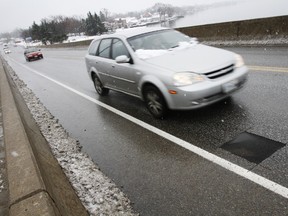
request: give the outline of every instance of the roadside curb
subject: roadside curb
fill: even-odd
[[[2,108],[3,124],[4,142],[6,150],[7,170],[9,190],[9,212],[11,216],[16,215],[26,216],[35,215],[89,215],[77,196],[64,173],[56,160],[53,156],[45,138],[42,135],[38,127],[30,113],[20,93],[10,77],[4,62],[0,57],[0,96]]]

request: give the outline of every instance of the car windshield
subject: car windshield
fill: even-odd
[[[25,51],[25,53],[37,52],[40,50],[36,48],[27,48]]]
[[[159,30],[161,31],[157,31],[144,34],[135,36],[128,39],[128,41],[133,49],[134,51],[141,50],[166,50],[177,47],[183,42],[189,43],[191,42],[191,38],[177,31],[173,30]]]

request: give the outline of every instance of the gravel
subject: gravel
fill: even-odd
[[[53,154],[62,168],[83,204],[91,216],[92,215],[107,216],[113,215],[118,216],[122,215],[129,216],[140,215],[134,211],[128,198],[116,185],[113,181],[103,174],[98,167],[87,154],[81,152],[81,143],[69,136],[69,135],[54,116],[47,110],[41,102],[22,80],[19,79],[17,75],[10,66],[7,65],[8,70],[14,82],[17,86],[41,131],[49,144]]]

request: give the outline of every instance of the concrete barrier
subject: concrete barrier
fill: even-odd
[[[43,47],[52,48],[61,48],[76,47],[88,47],[92,41],[92,39],[88,39],[90,40],[79,41],[67,43],[54,44],[45,46]]]
[[[56,160],[53,156],[49,146],[47,142],[41,133],[20,93],[9,75],[6,63],[0,57],[0,98],[2,109],[4,138],[4,142],[6,150],[7,170],[9,190],[9,212],[11,216],[51,215],[76,216],[88,215],[88,213],[75,193],[67,178]]]
[[[288,16],[281,16],[279,17],[274,17],[258,19],[239,21],[230,22],[197,26],[186,27],[182,28],[178,28],[178,30],[190,36],[199,38],[199,40],[204,41],[247,41],[256,40],[254,41],[265,40],[277,40],[281,42],[282,39],[288,40]]]

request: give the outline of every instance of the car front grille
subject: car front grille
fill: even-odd
[[[217,70],[212,71],[205,73],[206,77],[210,79],[215,79],[226,75],[233,72],[234,68],[234,64],[232,64],[228,66]]]

